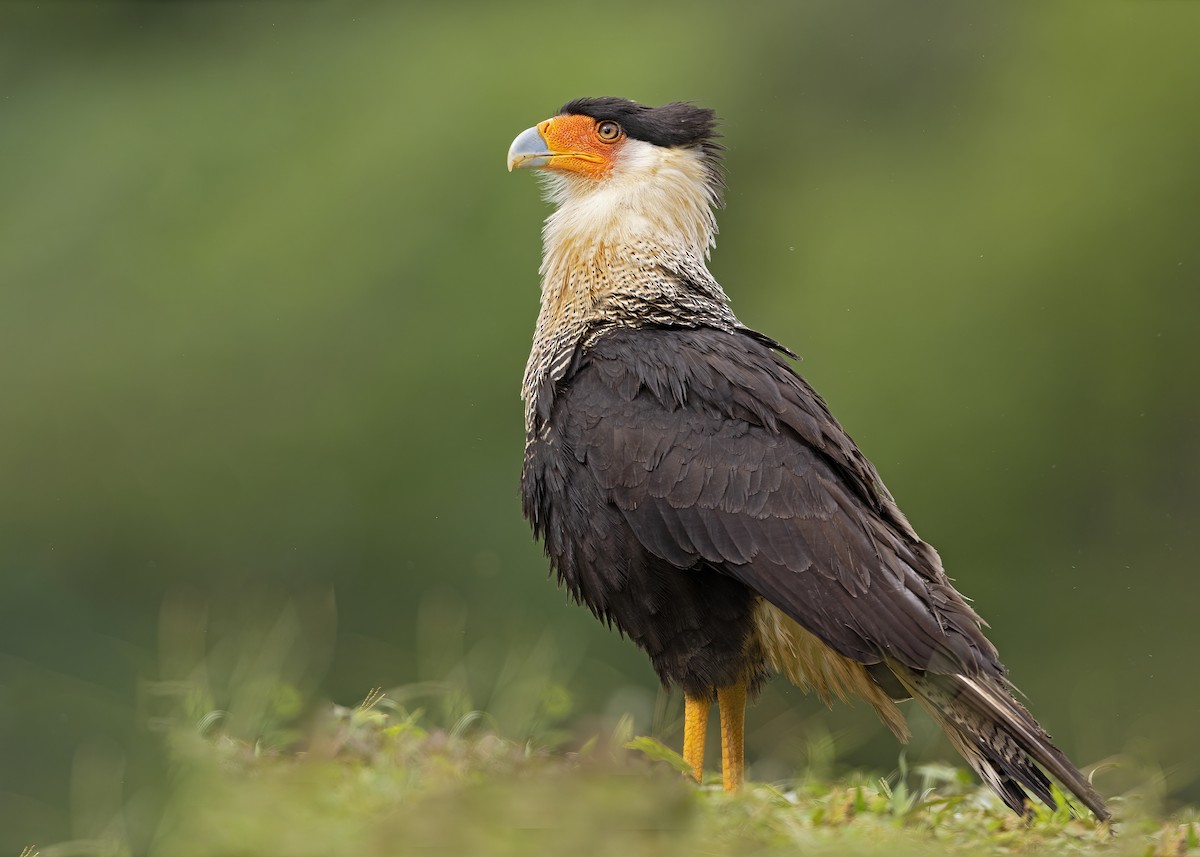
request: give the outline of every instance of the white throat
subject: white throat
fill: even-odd
[[[547,199],[558,207],[545,222],[543,278],[560,253],[584,251],[589,247],[630,245],[649,243],[666,245],[704,260],[715,243],[717,227],[713,210],[718,202],[708,167],[698,149],[660,147],[638,140],[627,140],[610,174],[602,180],[551,171],[544,173]]]

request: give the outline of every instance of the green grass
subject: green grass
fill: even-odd
[[[1039,809],[1030,823],[1017,818],[961,770],[943,766],[901,767],[890,779],[861,776],[831,782],[751,783],[737,796],[722,793],[716,771],[699,787],[682,777],[682,758],[654,738],[633,736],[630,719],[565,751],[511,740],[495,733],[486,715],[473,711],[438,729],[424,715],[375,693],[355,709],[329,706],[304,728],[250,743],[220,730],[221,716],[206,718],[205,729],[170,732],[171,780],[164,812],[145,847],[151,854],[184,857],[204,855],[535,855],[670,855],[905,854],[1172,855],[1199,854],[1200,820],[1190,809],[1165,818],[1128,798],[1114,798],[1118,835],[1067,812]],[[95,838],[40,848],[41,857],[75,854],[129,855],[128,810]]]

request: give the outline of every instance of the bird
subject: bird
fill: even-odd
[[[1053,777],[1103,823],[1112,818],[1102,798],[1020,701],[981,619],[949,579],[936,550],[918,536],[871,464],[817,393],[793,368],[794,352],[741,322],[708,266],[726,185],[716,112],[688,101],[651,106],[618,97],[578,98],[512,140],[507,168],[537,171],[553,210],[544,221],[539,310],[522,385],[526,434],[520,486],[523,513],[548,556],[551,572],[574,599],[645,652],[661,683],[684,695],[683,759],[694,780],[701,781],[710,704],[719,707],[722,787],[736,792],[745,782],[745,707],[774,673],[825,700],[862,698],[902,742],[910,735],[899,702],[911,699],[931,716],[956,750],[1011,810],[1028,816],[1034,797],[1054,808]]]

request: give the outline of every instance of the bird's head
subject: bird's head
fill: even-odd
[[[508,152],[508,169],[538,169],[547,179],[548,198],[559,206],[562,214],[579,207],[583,223],[633,228],[640,224],[689,234],[707,247],[715,230],[711,210],[721,204],[723,185],[714,111],[679,101],[652,108],[620,97],[580,98],[565,104],[558,114],[517,135]]]

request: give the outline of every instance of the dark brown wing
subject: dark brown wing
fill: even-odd
[[[894,505],[875,472],[819,398],[762,336],[705,329],[648,329],[615,331],[598,339],[563,381],[552,407],[555,432],[572,451],[581,471],[574,477],[592,480],[604,502],[615,508],[645,550],[679,568],[710,565],[750,587],[840,653],[867,665],[893,658],[911,669],[1003,675],[996,652],[980,631],[977,616],[950,584],[933,549],[919,540]]]
[[[718,671],[692,676],[704,658],[687,655],[685,669],[674,669],[660,654],[688,635],[714,650],[736,650],[736,617],[744,615],[746,587],[771,602],[838,652],[861,663],[886,690],[911,693],[930,713],[968,761],[1014,812],[1025,812],[1026,790],[1053,806],[1055,802],[1043,765],[1102,819],[1110,817],[1103,801],[1032,716],[1013,698],[995,650],[980,630],[980,620],[946,578],[936,552],[916,536],[869,464],[814,391],[792,371],[771,341],[751,332],[647,328],[607,333],[577,356],[563,377],[542,389],[524,475],[526,510],[562,578],[601,617],[624,616],[626,629],[650,654],[665,681],[677,672],[705,689],[722,684]],[[681,580],[700,582],[683,595]]]

